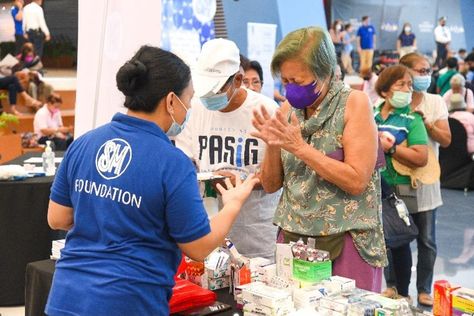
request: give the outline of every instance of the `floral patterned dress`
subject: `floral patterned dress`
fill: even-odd
[[[381,220],[381,196],[379,172],[375,170],[365,192],[357,196],[352,195],[320,177],[315,171],[289,152],[282,150],[281,156],[283,168],[283,192],[273,222],[286,232],[309,236],[326,236],[339,235],[349,232],[360,255],[367,263],[375,267],[383,267],[387,264],[386,251]],[[344,116],[347,99],[351,91],[340,82],[332,82],[328,93],[315,114],[305,121],[304,110],[294,110],[301,124],[302,135],[307,142],[320,151],[327,154],[343,149],[342,138],[344,127]]]

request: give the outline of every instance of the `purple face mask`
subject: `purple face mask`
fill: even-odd
[[[315,81],[307,85],[301,86],[297,84],[290,83],[285,86],[286,92],[286,97],[291,105],[295,108],[299,109],[303,109],[313,104],[318,98],[321,94],[321,90],[315,91],[316,84],[317,86],[317,81]]]

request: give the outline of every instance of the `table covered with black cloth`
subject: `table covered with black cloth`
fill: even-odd
[[[37,177],[19,181],[0,181],[0,306],[17,305],[23,305],[25,296],[25,271],[27,263],[49,258],[51,251],[51,241],[57,239],[64,238],[64,232],[56,231],[50,229],[47,222],[47,213],[50,191],[54,177]],[[23,165],[23,161],[31,157],[38,157],[42,153],[29,153],[6,163]]]
[[[25,316],[33,316],[44,315],[44,311],[51,286],[55,268],[55,261],[50,259],[29,263],[26,269],[25,312]],[[231,305],[233,309],[217,314],[219,315],[232,316],[236,314],[242,315],[242,312],[236,309],[236,304],[232,295],[228,293],[229,289],[227,288],[216,291],[218,301]]]

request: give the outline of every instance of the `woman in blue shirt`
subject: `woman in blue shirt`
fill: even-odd
[[[209,221],[200,196],[195,169],[190,160],[170,142],[168,136],[176,136],[183,128],[190,109],[190,101],[194,93],[189,67],[179,58],[171,53],[158,48],[143,46],[130,61],[126,62],[116,74],[117,87],[126,96],[124,105],[128,110],[126,114],[117,113],[110,123],[89,132],[73,142],[62,161],[52,187],[48,215],[49,225],[54,229],[68,230],[65,247],[57,264],[52,287],[45,312],[49,315],[169,315],[168,303],[174,284],[174,275],[180,261],[182,252],[193,259],[201,261],[223,241],[244,202],[258,180],[252,176],[242,183],[238,181],[235,187],[226,179],[227,190],[218,185],[224,204],[223,209]]]
[[[414,33],[412,32],[412,28],[410,23],[404,23],[402,30],[397,40],[397,50],[399,54],[399,58],[401,58],[405,55],[416,51],[417,48],[416,43],[416,37]]]

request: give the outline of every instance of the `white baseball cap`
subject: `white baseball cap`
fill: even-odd
[[[219,91],[230,77],[239,71],[240,63],[240,59],[239,50],[236,44],[232,41],[226,39],[218,38],[206,42],[202,47],[202,49],[192,73],[194,89],[197,96],[200,97],[210,94],[214,94]]]

